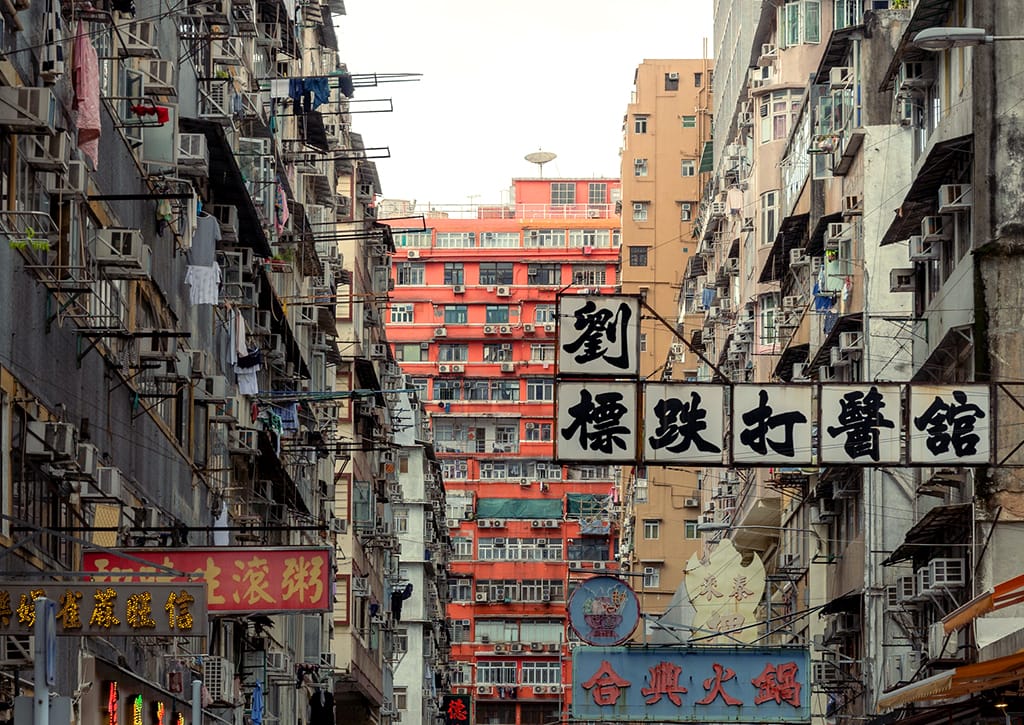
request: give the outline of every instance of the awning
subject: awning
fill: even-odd
[[[887,693],[878,699],[878,710],[890,709],[914,702],[925,700],[948,700],[999,687],[1024,679],[1024,651],[1015,654],[979,663],[958,667],[910,684]]]
[[[969,520],[972,504],[963,503],[937,506],[926,513],[907,533],[902,544],[888,557],[881,564],[886,566],[914,558],[915,555],[927,553],[926,548],[921,547],[940,546],[962,543],[969,528]]]
[[[947,634],[968,624],[978,617],[992,611],[1024,602],[1024,573],[998,584],[942,618],[943,630]]]
[[[713,147],[713,141],[706,141],[703,148],[699,166],[698,173],[709,173],[714,170]]]
[[[768,283],[781,280],[790,266],[789,252],[793,249],[804,246],[806,232],[809,220],[809,213],[802,213],[792,215],[784,219],[774,240],[770,253],[766,259],[758,280],[759,283]]]
[[[922,217],[936,213],[939,186],[951,180],[951,175],[963,159],[973,154],[973,146],[970,136],[963,136],[935,144],[924,162],[918,164],[919,171],[882,238],[879,244],[883,246],[907,239],[911,235],[919,232]]]
[[[859,613],[861,606],[861,592],[859,589],[851,591],[832,600],[825,604],[821,609],[819,615],[830,615],[842,613]]]
[[[892,57],[879,88],[880,92],[884,93],[892,90],[894,80],[900,65],[905,62],[920,61],[929,55],[929,51],[917,48],[912,42],[917,33],[923,29],[945,24],[947,16],[954,0],[918,0],[913,14],[909,22],[905,25],[900,43]]]

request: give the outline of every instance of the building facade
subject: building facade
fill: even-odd
[[[1016,234],[1016,151],[1005,143],[1016,131],[1008,111],[1024,94],[1013,69],[1021,65],[1021,47],[1012,40],[929,49],[913,41],[919,32],[978,26],[993,35],[1019,36],[1022,22],[998,2],[813,2],[792,0],[750,11],[749,4],[723,1],[716,4],[715,169],[696,228],[701,251],[718,270],[724,246],[736,249],[737,279],[694,273],[693,283],[717,290],[699,308],[708,319],[700,339],[714,365],[700,371],[704,379],[805,384],[900,383],[905,395],[923,385],[987,385],[999,420],[988,465],[969,465],[961,453],[946,465],[913,465],[904,451],[900,465],[864,465],[736,471],[739,496],[705,514],[741,547],[767,552],[773,595],[763,606],[771,640],[781,643],[809,642],[814,651],[815,714],[839,722],[903,719],[919,722],[1014,718],[1021,708],[1015,658],[1020,636],[1016,550],[1020,535],[1016,434],[1019,409],[1008,402],[1006,384],[1020,378],[1020,321],[1013,307],[1022,272]]]
[[[621,170],[623,203],[620,292],[637,296],[663,319],[647,314],[641,329],[640,376],[645,379],[682,380],[695,376],[698,358],[686,348],[687,321],[693,324],[699,317],[678,318],[678,299],[687,293],[683,281],[696,249],[692,231],[703,189],[700,162],[711,131],[711,63],[706,60],[646,60],[636,69],[632,99],[625,113]],[[658,615],[664,612],[683,577],[683,563],[699,550],[700,494],[695,470],[659,467],[625,467],[622,474],[622,528],[619,557],[623,569],[630,572],[645,615]]]
[[[179,724],[191,720],[190,681],[202,681],[205,716],[223,721],[386,722],[401,715],[393,694],[391,593],[399,586],[398,551],[390,519],[401,486],[394,468],[393,402],[382,388],[403,385],[380,325],[386,305],[390,235],[373,214],[380,184],[347,112],[354,86],[375,83],[347,72],[339,57],[334,25],[344,13],[344,3],[214,2],[166,4],[139,2],[4,3],[0,97],[3,209],[0,213],[0,463],[5,571],[70,587],[68,573],[107,565],[130,547],[124,568],[171,561],[174,572],[198,566],[208,584],[208,608],[191,614],[209,626],[207,637],[110,637],[90,624],[83,635],[58,638],[57,693],[74,697],[75,719],[83,723],[109,722],[117,711],[141,720],[150,712],[176,712]],[[6,673],[32,671],[25,619],[0,635],[0,665]],[[31,682],[4,677],[0,700],[31,690]],[[420,588],[422,610],[438,609],[437,587]],[[443,501],[438,487],[419,484],[424,501]],[[371,247],[385,273],[366,267]]]
[[[612,567],[617,528],[613,508],[614,470],[608,466],[566,467],[553,462],[555,351],[558,294],[611,291],[617,283],[619,225],[615,210],[619,181],[611,179],[515,179],[513,203],[425,211],[422,225],[395,227],[395,280],[388,329],[397,360],[431,412],[434,446],[446,487],[446,524],[453,543],[448,586],[452,647],[452,689],[473,697],[475,722],[550,722],[564,718],[568,706],[569,646],[565,607],[574,577]]]

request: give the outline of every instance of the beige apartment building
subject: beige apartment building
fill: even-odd
[[[685,272],[695,249],[693,226],[702,194],[701,157],[711,134],[711,63],[705,59],[689,60],[646,60],[636,69],[633,93],[623,121],[624,140],[621,155],[622,205],[621,292],[639,295],[656,314],[646,310],[641,332],[641,375],[649,380],[681,380],[693,377],[698,363],[674,331],[689,335],[685,320],[677,315]],[[645,615],[657,616],[664,612],[682,579],[684,563],[699,546],[698,522],[701,509],[696,470],[656,467],[624,467],[621,484],[623,521],[620,554],[623,570],[630,569]]]

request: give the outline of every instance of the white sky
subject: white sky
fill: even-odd
[[[635,68],[645,59],[703,57],[705,40],[711,55],[712,0],[345,0],[347,13],[338,28],[341,56],[353,73],[423,73],[419,81],[356,89],[355,99],[393,98],[395,112],[353,115],[353,130],[362,134],[367,147],[389,146],[390,158],[376,160],[385,197],[446,204],[502,202],[513,177],[536,177],[537,167],[522,158],[539,148],[559,155],[544,167],[544,177],[618,177],[622,118],[629,100]]]

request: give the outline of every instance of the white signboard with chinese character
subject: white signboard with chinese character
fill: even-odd
[[[968,465],[989,463],[991,456],[991,441],[992,419],[990,388],[986,385],[914,385],[911,389],[909,419],[909,461],[916,464],[936,465],[945,464]]]
[[[725,446],[725,399],[724,386],[703,384],[669,383],[648,383],[644,387],[643,459],[649,464],[668,463],[715,465],[722,463]]]
[[[820,462],[828,464],[900,464],[901,442],[903,437],[900,386],[893,384],[828,384],[821,386],[819,395],[821,416],[819,429],[820,445]]]
[[[626,296],[563,295],[559,298],[558,361],[560,374],[570,376],[639,377],[639,347],[640,307],[638,298]]]
[[[736,464],[763,466],[775,464],[790,465],[809,465],[813,463],[812,440],[812,387],[797,385],[755,385],[741,384],[733,387],[732,436],[732,458]]]
[[[557,414],[556,459],[564,461],[591,461],[609,463],[635,463],[637,452],[637,421],[638,405],[636,384],[632,382],[575,381],[571,382],[562,381],[557,385]]]

